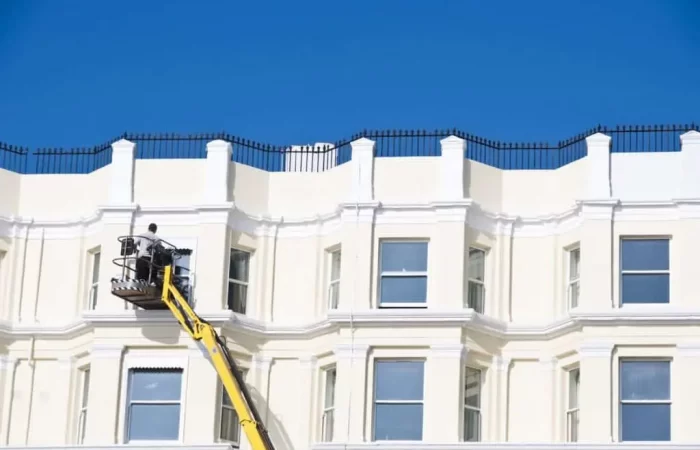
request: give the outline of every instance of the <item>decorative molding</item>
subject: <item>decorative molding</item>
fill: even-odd
[[[358,360],[362,360],[367,359],[370,347],[368,344],[348,343],[340,343],[335,346],[333,351],[336,356],[337,360],[349,359]]]
[[[299,357],[299,362],[301,367],[305,369],[313,369],[316,367],[317,361],[317,357],[313,355],[306,355]]]
[[[467,349],[465,345],[461,343],[457,344],[434,344],[430,346],[430,358],[456,360],[462,362],[467,358]]]
[[[73,356],[68,356],[57,359],[58,366],[60,370],[72,370],[75,366],[78,360],[79,359]]]
[[[3,371],[10,370],[14,370],[18,362],[18,358],[14,357],[15,356],[0,355],[0,372]]]
[[[676,349],[679,355],[691,357],[700,357],[700,341],[693,342],[680,342],[676,345]]]
[[[383,441],[381,442],[368,442],[360,443],[332,442],[316,443],[310,446],[310,450],[473,450],[477,449],[486,450],[612,450],[696,450],[700,444],[696,442],[690,443],[657,442],[591,443],[582,442],[568,443],[544,442],[540,443],[534,442],[530,443],[508,442],[483,442],[473,443],[469,442],[447,443],[438,443],[422,441],[408,442],[404,441],[400,442]]]
[[[604,357],[610,357],[615,346],[613,342],[609,341],[592,341],[583,341],[579,348],[579,353],[581,358]]]
[[[123,344],[109,343],[94,343],[89,353],[90,359],[117,359],[121,358],[124,353],[126,348]]]
[[[442,222],[464,222],[473,229],[491,234],[519,237],[540,237],[558,235],[576,229],[586,220],[611,220],[614,214],[614,221],[646,221],[700,219],[700,198],[679,198],[666,201],[641,202],[621,201],[616,199],[580,200],[566,210],[556,213],[528,216],[489,212],[471,199],[422,203],[384,203],[376,201],[360,203],[342,203],[330,211],[305,217],[279,217],[249,214],[237,208],[232,202],[215,205],[201,205],[174,207],[127,205],[100,206],[91,215],[68,219],[55,219],[14,216],[0,217],[0,237],[23,238],[28,229],[30,239],[40,239],[43,228],[45,232],[44,239],[68,239],[97,234],[106,225],[133,225],[139,227],[151,222],[167,225],[195,227],[202,224],[226,224],[233,229],[260,237],[289,238],[323,236],[340,231],[343,224],[367,223],[384,224],[434,224]],[[193,236],[200,232],[193,228]]]
[[[544,371],[552,371],[556,369],[558,365],[558,359],[555,357],[550,355],[548,356],[542,356],[539,358],[539,362],[541,366]]]
[[[512,359],[511,357],[506,357],[499,355],[494,355],[492,358],[492,367],[498,371],[501,372],[509,370],[511,365]]]
[[[351,326],[355,328],[400,327],[465,327],[474,332],[512,341],[541,341],[548,340],[589,327],[648,326],[700,326],[700,310],[678,309],[664,304],[665,308],[630,310],[625,308],[600,311],[576,311],[553,322],[529,325],[507,322],[475,313],[472,309],[373,309],[349,311],[337,310],[330,311],[326,319],[298,324],[283,324],[267,323],[225,310],[205,312],[197,311],[201,317],[228,335],[245,335],[255,339],[271,340],[278,339],[290,340],[311,339]],[[69,339],[90,332],[96,328],[135,328],[147,326],[171,324],[174,328],[180,326],[169,311],[120,310],[116,311],[83,311],[81,319],[60,324],[27,324],[0,322],[0,335],[15,339],[35,337],[45,339]]]
[[[63,445],[41,446],[3,446],[2,448],[6,450],[101,450],[105,450],[109,449],[116,450],[152,450],[159,449],[164,450],[168,449],[187,450],[231,450],[231,445],[227,444],[183,444],[176,442],[169,442],[155,441],[155,443],[143,444],[136,444],[132,443],[126,444],[113,444],[106,446],[102,445],[98,446],[82,445]]]

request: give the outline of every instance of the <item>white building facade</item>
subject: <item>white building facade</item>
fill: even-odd
[[[250,448],[210,363],[167,311],[139,311],[110,293],[110,280],[118,273],[119,237],[144,232],[149,223],[158,223],[158,236],[193,253],[179,263],[189,275],[189,297],[199,314],[218,328],[241,369],[278,450],[531,448],[700,448],[700,394],[695,381],[700,369],[700,297],[697,291],[700,218],[700,131],[689,128],[596,129],[553,148],[541,145],[503,145],[458,132],[369,134],[342,143],[275,149],[231,137],[130,137],[86,152],[27,152],[0,145],[0,390],[0,447]]]

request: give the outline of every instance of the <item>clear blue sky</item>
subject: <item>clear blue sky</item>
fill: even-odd
[[[86,146],[102,142],[122,132],[195,132],[222,131],[273,144],[305,143],[340,139],[366,128],[459,128],[491,139],[557,141],[596,125],[672,123],[700,121],[700,3],[692,0],[632,1],[575,0],[559,1],[327,1],[169,1],[0,0],[0,141],[29,146]]]

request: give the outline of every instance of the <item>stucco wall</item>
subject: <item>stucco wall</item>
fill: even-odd
[[[129,367],[181,366],[185,370],[179,441],[190,445],[216,442],[220,387],[208,361],[167,313],[134,310],[110,294],[110,280],[119,270],[110,261],[120,250],[115,237],[145,230],[149,222],[157,222],[162,238],[194,251],[191,260],[197,311],[221,330],[237,360],[248,370],[246,378],[278,449],[304,449],[320,445],[324,367],[337,366],[334,442],[359,443],[373,439],[374,361],[383,358],[424,359],[423,441],[434,443],[458,443],[462,439],[464,367],[482,369],[481,440],[489,442],[562,442],[566,441],[567,370],[581,369],[579,441],[603,443],[619,440],[617,365],[620,358],[635,356],[672,358],[671,437],[676,442],[700,442],[700,430],[691,423],[700,403],[692,374],[700,367],[699,306],[694,289],[700,190],[683,175],[693,156],[688,150],[662,154],[614,154],[601,161],[590,147],[586,158],[552,171],[503,171],[468,160],[455,165],[447,152],[436,158],[367,158],[354,153],[352,161],[322,173],[269,173],[234,163],[216,164],[211,160],[136,160],[132,188],[121,189],[112,165],[88,175],[59,176],[0,174],[15,191],[0,202],[0,443],[11,446],[76,444],[80,395],[80,369],[90,365],[91,376],[85,444],[108,445],[124,442],[126,377]],[[653,305],[621,305],[619,280],[621,236],[670,236],[670,303]],[[385,239],[427,239],[427,303],[420,308],[378,308],[380,245]],[[234,314],[226,308],[229,248],[251,252],[247,314]],[[469,246],[486,250],[483,315],[467,307]],[[570,309],[567,302],[568,249],[581,246],[581,295],[578,308]],[[341,248],[340,302],[336,310],[328,310],[329,250]],[[90,254],[98,248],[102,252],[97,307],[87,309],[91,275]]]

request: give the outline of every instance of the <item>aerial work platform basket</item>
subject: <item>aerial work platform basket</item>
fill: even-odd
[[[173,245],[161,239],[154,240],[148,237],[130,235],[117,238],[121,245],[120,257],[113,259],[113,263],[121,268],[121,274],[111,280],[111,290],[112,294],[140,308],[147,310],[167,310],[168,307],[162,300],[165,267],[175,266],[175,262],[182,257],[191,253],[191,249],[179,249]],[[173,273],[171,281],[175,287],[182,288],[186,277]],[[137,248],[139,243],[142,246],[146,245],[148,250],[148,256],[138,256],[144,250]],[[146,276],[138,277],[140,271]],[[188,270],[178,266],[179,270]]]

